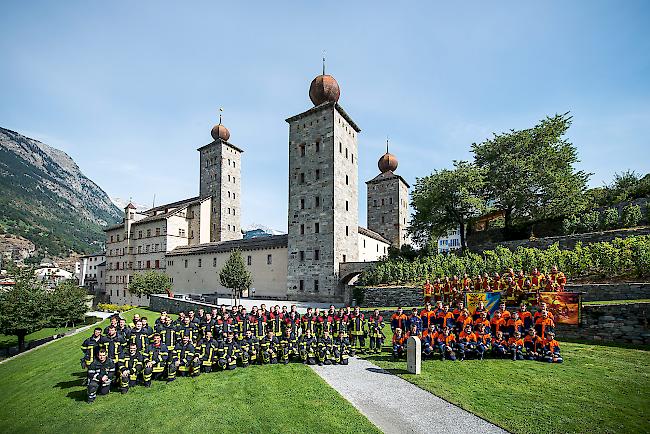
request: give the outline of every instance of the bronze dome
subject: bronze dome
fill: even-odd
[[[384,173],[388,171],[394,172],[398,166],[398,159],[392,154],[387,152],[378,160],[378,167],[381,172]]]
[[[317,106],[326,102],[337,102],[340,96],[340,89],[336,80],[330,75],[323,74],[316,77],[311,83],[309,91],[309,96],[313,104]]]
[[[230,134],[228,129],[220,123],[212,127],[211,134],[214,140],[219,140],[228,141]]]

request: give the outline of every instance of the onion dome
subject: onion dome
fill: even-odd
[[[221,124],[221,120],[220,118],[219,124],[215,125],[211,130],[211,134],[214,140],[219,140],[228,141],[230,134],[229,130],[224,126]]]
[[[321,74],[312,80],[309,91],[309,96],[313,104],[317,106],[327,102],[337,102],[340,96],[340,89],[336,80],[331,75]]]
[[[378,160],[378,167],[381,172],[384,173],[388,171],[394,172],[398,166],[398,161],[396,157],[392,154],[387,152]]]

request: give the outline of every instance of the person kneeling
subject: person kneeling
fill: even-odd
[[[144,364],[144,358],[137,350],[137,345],[132,342],[129,346],[128,353],[119,360],[118,367],[120,378],[120,389],[122,394],[127,393],[129,388],[135,386],[137,383],[138,375],[143,372]]]
[[[262,360],[264,364],[277,364],[278,360],[278,356],[280,344],[277,338],[272,330],[268,330],[267,335],[263,337],[260,341],[260,351],[262,355]]]
[[[299,339],[298,345],[301,359],[302,359],[304,364],[315,365],[316,363],[317,342],[316,338],[312,335],[311,330],[307,329],[304,335],[302,335]]]
[[[88,375],[88,387],[87,389],[88,403],[93,403],[98,392],[102,395],[105,395],[109,393],[111,384],[115,376],[115,365],[113,361],[107,357],[107,351],[103,348],[99,350],[98,358],[89,365],[87,373]]]
[[[333,344],[334,364],[348,365],[348,361],[350,352],[350,344],[349,340],[345,337],[345,333],[342,331],[340,331],[338,337],[334,339]]]
[[[395,328],[395,334],[392,341],[393,345],[393,358],[396,359],[402,358],[404,356],[406,349],[406,343],[407,339],[405,335],[403,335],[401,328]]]
[[[234,331],[229,331],[225,340],[219,342],[217,353],[218,353],[217,365],[220,370],[234,370],[237,365],[237,359],[240,355],[241,350],[239,344],[234,339]]]
[[[563,359],[560,354],[560,348],[559,343],[555,339],[555,334],[552,332],[547,332],[547,339],[544,340],[544,356],[543,360],[550,363],[562,363]]]
[[[200,373],[200,368],[201,364],[199,359],[199,355],[196,351],[194,346],[190,340],[190,335],[184,335],[181,342],[177,343],[174,350],[175,352],[175,362],[177,369],[181,376],[198,376]]]
[[[521,338],[521,333],[517,331],[513,336],[509,338],[508,344],[509,348],[509,352],[513,360],[523,360],[524,358],[522,351],[524,346],[524,342]]]

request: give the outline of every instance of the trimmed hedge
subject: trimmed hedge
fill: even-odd
[[[124,305],[110,304],[105,304],[101,303],[97,305],[97,306],[100,311],[107,312],[122,312],[130,310],[137,307],[137,306],[130,305],[126,304]]]
[[[650,236],[645,235],[625,238],[618,238],[610,242],[603,242],[584,245],[578,243],[572,250],[561,250],[557,243],[546,249],[520,247],[513,251],[501,246],[491,250],[485,250],[482,255],[468,252],[461,255],[447,254],[439,254],[423,257],[418,257],[411,261],[400,258],[383,260],[361,274],[358,281],[358,285],[401,284],[418,282],[439,277],[457,275],[461,278],[465,272],[472,278],[478,274],[501,272],[509,268],[529,271],[536,267],[543,273],[555,265],[569,277],[593,276],[606,277],[623,277],[638,278],[650,276]]]

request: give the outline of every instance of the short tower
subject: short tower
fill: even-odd
[[[309,94],[315,107],[286,120],[289,124],[289,191],[288,214],[288,261],[287,282],[288,296],[303,300],[322,299],[326,296],[340,299],[343,295],[339,290],[338,281],[339,263],[358,261],[358,157],[357,134],[361,131],[338,103],[340,91],[335,78],[324,73],[312,81]]]
[[[222,123],[220,115],[219,123],[213,127],[211,134],[214,141],[198,149],[200,153],[200,198],[212,197],[209,227],[210,236],[209,241],[214,242],[241,239],[242,235],[240,222],[241,204],[241,156],[243,150],[229,142],[230,132]]]
[[[396,157],[388,152],[388,141],[386,142],[386,153],[378,160],[378,166],[381,173],[371,180],[366,182],[367,186],[367,224],[369,229],[378,233],[390,241],[393,247],[399,248],[407,242],[408,197],[409,185],[401,176],[394,173],[398,165],[398,161]]]

